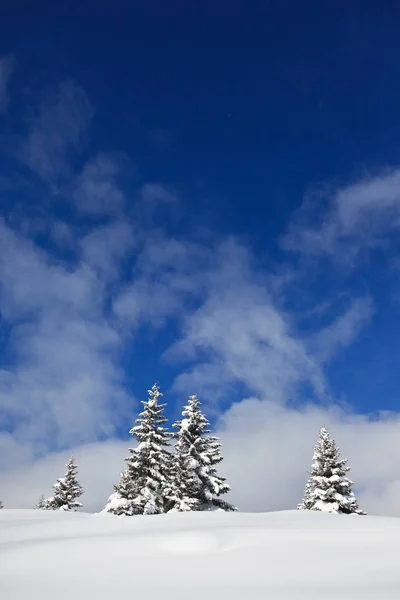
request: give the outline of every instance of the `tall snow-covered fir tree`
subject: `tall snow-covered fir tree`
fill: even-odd
[[[190,397],[182,413],[183,419],[177,422],[173,426],[177,431],[176,438],[172,488],[173,492],[174,509],[179,511],[194,510],[206,510],[221,509],[227,511],[235,511],[235,507],[219,497],[231,490],[223,476],[218,475],[216,467],[223,459],[220,452],[221,446],[218,438],[208,435],[210,431],[208,421],[200,408],[201,404],[196,395]]]
[[[83,494],[83,489],[77,479],[77,467],[72,455],[67,464],[67,471],[65,476],[57,480],[53,487],[53,496],[46,500],[41,508],[49,510],[55,510],[74,511],[83,505],[76,500]]]
[[[144,409],[136,421],[137,425],[130,430],[139,443],[136,449],[129,449],[130,455],[126,460],[126,468],[121,476],[120,484],[114,488],[115,492],[110,497],[104,511],[120,515],[157,514],[166,512],[172,506],[171,493],[171,479],[172,457],[168,450],[171,435],[163,425],[168,421],[163,415],[165,404],[158,404],[159,398],[163,396],[156,383],[149,392],[148,400],[142,402]]]
[[[174,435],[176,441],[174,447],[173,466],[171,474],[171,486],[172,506],[171,510],[181,512],[196,510],[200,510],[200,502],[198,496],[198,478],[195,469],[196,465],[191,455],[191,442],[187,428],[188,420],[178,421],[172,426],[178,430]]]
[[[302,503],[298,505],[298,510],[309,510],[329,512],[344,514],[365,514],[359,507],[352,489],[353,482],[345,476],[350,469],[347,465],[347,459],[340,459],[340,451],[335,442],[326,429],[322,427],[314,450],[313,459],[309,480],[306,485]]]

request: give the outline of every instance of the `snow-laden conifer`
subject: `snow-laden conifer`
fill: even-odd
[[[67,464],[67,471],[64,477],[58,479],[53,487],[54,495],[47,500],[45,500],[42,508],[49,510],[53,510],[74,511],[83,505],[76,500],[83,494],[83,489],[77,479],[77,466],[72,455]]]
[[[35,507],[35,508],[40,510],[44,510],[47,508],[46,505],[46,501],[43,494],[39,497],[39,499]]]
[[[121,477],[120,483],[110,497],[104,511],[120,515],[153,514],[159,514],[167,511],[171,505],[171,456],[168,450],[171,435],[163,425],[168,421],[163,415],[165,404],[158,404],[159,399],[163,395],[155,384],[149,392],[148,400],[142,402],[144,409],[136,421],[137,425],[130,430],[139,443],[137,447],[129,450],[130,454],[126,460],[126,468]]]
[[[171,510],[181,512],[185,512],[200,509],[200,502],[198,496],[198,478],[195,469],[196,465],[191,455],[191,442],[187,428],[188,420],[178,421],[172,426],[179,430],[174,435],[176,441],[174,448],[173,465],[171,473],[171,492],[172,506]]]
[[[182,413],[183,419],[172,425],[177,429],[175,449],[175,464],[173,476],[173,483],[174,509],[182,511],[187,510],[206,510],[221,509],[227,511],[237,510],[231,505],[219,497],[231,490],[224,478],[217,473],[216,465],[220,463],[223,459],[220,452],[221,446],[218,438],[208,435],[210,431],[208,421],[200,408],[201,404],[196,395],[189,396],[189,400]]]
[[[4,505],[2,501],[0,501],[0,509],[3,509],[4,507]]]
[[[340,459],[340,451],[335,442],[326,429],[322,427],[314,450],[313,459],[309,480],[307,482],[302,503],[298,505],[298,509],[320,511],[347,514],[365,514],[359,507],[352,489],[353,482],[345,476],[350,469],[347,465],[347,459]]]
[[[128,516],[132,516],[140,513],[140,507],[137,506],[134,501],[137,495],[135,488],[136,474],[127,466],[120,476],[120,480],[119,484],[114,486],[114,493],[110,495],[106,505],[102,512],[112,513],[119,516],[123,515]]]

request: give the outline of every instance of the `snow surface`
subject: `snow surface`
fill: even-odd
[[[13,510],[2,509],[0,515],[0,598],[6,600],[72,600],[105,600],[128,598],[191,600],[209,599],[258,600],[315,600],[339,598],[343,600],[400,599],[400,519],[350,515],[338,515],[306,511],[295,511],[261,514],[210,512],[128,517],[51,511]]]

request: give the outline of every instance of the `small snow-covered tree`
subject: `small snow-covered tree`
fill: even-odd
[[[109,498],[105,507],[102,512],[112,513],[119,516],[123,515],[128,516],[139,514],[139,507],[135,504],[134,500],[136,496],[135,487],[135,483],[136,479],[132,469],[127,466],[125,470],[121,474],[119,484],[114,486],[114,493]]]
[[[0,509],[3,509],[4,507],[4,505],[2,501],[0,501]]]
[[[302,503],[298,505],[298,510],[309,510],[348,514],[365,514],[359,507],[352,489],[353,482],[345,476],[350,469],[347,465],[347,459],[340,459],[340,451],[335,442],[326,429],[322,427],[314,450],[313,459],[309,480],[306,485]]]
[[[182,511],[187,510],[206,510],[221,509],[227,511],[235,511],[235,507],[220,498],[220,496],[230,491],[230,487],[222,476],[218,475],[216,467],[223,459],[220,452],[221,446],[218,438],[208,435],[210,431],[208,421],[200,408],[201,404],[196,395],[189,397],[188,403],[181,414],[184,418],[173,425],[177,430],[175,437],[177,441],[175,445],[175,464],[173,472],[173,489],[174,509]]]
[[[157,403],[162,395],[156,383],[149,392],[148,400],[142,402],[144,409],[136,421],[137,425],[130,430],[131,435],[134,435],[139,443],[136,449],[129,449],[130,455],[126,460],[126,468],[121,477],[120,484],[114,488],[114,493],[109,499],[104,511],[120,515],[155,514],[166,512],[171,505],[171,474],[172,462],[171,455],[167,449],[171,435],[163,425],[168,421],[163,414],[166,405]]]
[[[57,480],[53,487],[54,492],[52,497],[44,501],[43,509],[54,510],[74,511],[83,505],[76,500],[83,494],[83,489],[77,479],[77,467],[72,455],[67,464],[67,471],[65,476]]]
[[[43,493],[39,498],[39,499],[35,507],[37,509],[41,510],[45,510],[46,508],[46,503]]]

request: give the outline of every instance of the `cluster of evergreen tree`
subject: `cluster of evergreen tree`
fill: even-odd
[[[114,492],[110,497],[103,511],[119,515],[159,514],[172,511],[199,511],[221,509],[227,511],[235,511],[235,507],[219,497],[231,490],[225,479],[218,474],[216,467],[222,460],[219,439],[210,435],[209,424],[201,409],[200,402],[196,396],[191,396],[182,413],[182,419],[173,425],[175,433],[169,432],[164,426],[167,420],[163,414],[166,405],[158,402],[162,396],[158,386],[154,385],[150,391],[148,400],[142,402],[144,408],[130,432],[138,440],[138,447],[129,450],[129,455],[126,459],[126,467],[122,473],[119,484],[114,487]],[[174,443],[174,451],[170,452],[172,439]]]
[[[150,391],[148,400],[142,402],[143,409],[130,432],[138,442],[137,448],[129,449],[129,456],[125,459],[126,466],[103,511],[119,515],[144,515],[159,514],[174,511],[179,512],[213,510],[236,511],[235,507],[220,497],[231,490],[224,477],[218,475],[217,466],[222,460],[220,440],[210,434],[209,423],[201,409],[201,403],[195,395],[189,397],[188,404],[184,407],[181,419],[172,425],[176,432],[169,432],[165,425],[167,421],[163,413],[166,405],[158,403],[162,395],[158,386],[154,385]],[[315,446],[310,475],[305,487],[304,498],[298,506],[298,510],[305,510],[364,515],[358,504],[352,489],[353,483],[347,476],[348,470],[347,459],[341,459],[340,450],[326,429],[322,426]],[[58,479],[53,487],[53,495],[47,499],[41,496],[36,509],[74,511],[83,505],[78,501],[84,491],[77,478],[77,468],[73,455],[68,461],[66,475]],[[0,510],[4,506],[0,500]]]

